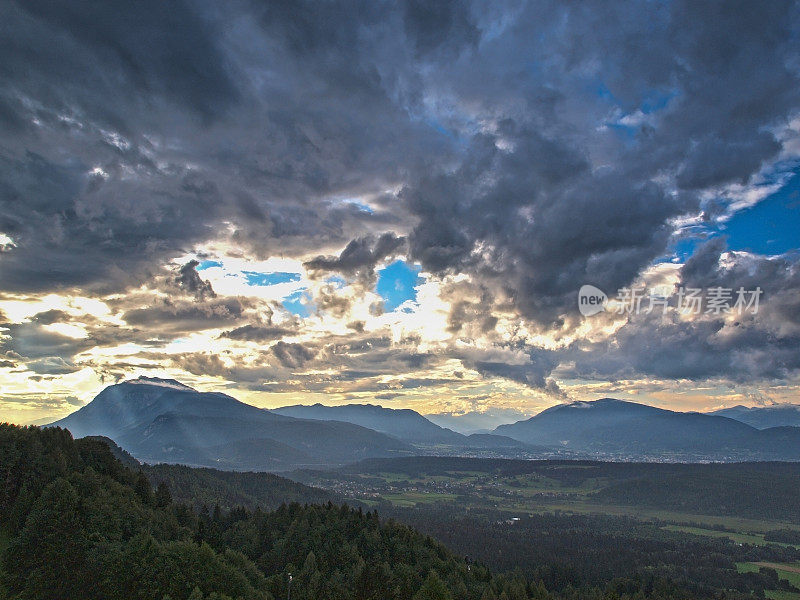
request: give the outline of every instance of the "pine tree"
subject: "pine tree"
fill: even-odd
[[[431,571],[419,591],[414,596],[413,600],[453,600],[452,596],[444,583],[435,571]]]
[[[59,478],[49,485],[34,506],[23,528],[7,550],[5,570],[9,575],[6,580],[9,590],[21,598],[77,598],[90,596],[85,588],[88,580],[86,558],[89,545],[80,512],[79,497],[72,485],[65,479]]]
[[[155,494],[155,503],[157,507],[162,508],[167,506],[172,503],[172,499],[171,494],[169,488],[166,483],[162,481],[158,485]]]
[[[134,491],[143,503],[147,505],[152,505],[154,502],[153,494],[151,485],[145,474],[140,471],[135,482]]]
[[[190,596],[189,595],[189,600],[203,600],[203,595],[199,587],[195,586]]]
[[[482,595],[480,600],[497,600],[497,596],[496,595],[490,586],[487,585]]]

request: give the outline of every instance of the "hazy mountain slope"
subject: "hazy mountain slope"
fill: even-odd
[[[481,433],[474,433],[467,436],[469,447],[478,448],[525,448],[530,450],[539,449],[520,441],[504,435]]]
[[[425,414],[424,417],[430,421],[442,427],[467,435],[474,433],[488,433],[500,425],[513,423],[530,417],[530,412],[524,412],[513,409],[498,408],[494,407],[484,412],[476,411],[470,411],[462,414],[442,413]]]
[[[327,421],[342,421],[359,425],[393,436],[403,441],[419,445],[445,445],[460,448],[486,449],[527,448],[526,444],[508,437],[489,433],[464,435],[435,424],[412,409],[393,409],[367,404],[352,404],[340,406],[326,406],[318,403],[313,405],[296,405],[279,408],[271,411],[286,416]]]
[[[152,421],[161,415],[169,413],[210,417],[225,417],[262,420],[272,418],[276,420],[282,418],[261,409],[241,402],[225,394],[199,392],[174,380],[141,377],[104,388],[91,402],[72,414],[49,425],[69,429],[75,438],[91,435],[106,435],[115,440],[130,429]]]
[[[218,504],[224,511],[243,506],[250,509],[260,508],[265,509],[277,508],[283,503],[295,502],[304,503],[320,503],[339,500],[335,494],[290,480],[271,473],[259,472],[238,472],[208,468],[194,468],[182,465],[160,463],[154,465],[142,464],[108,437],[94,436],[83,439],[103,442],[108,446],[113,456],[127,467],[136,471],[142,470],[155,488],[161,482],[167,484],[173,500],[197,507],[213,507]],[[280,443],[269,440],[245,441],[260,446]]]
[[[145,473],[155,487],[162,482],[166,483],[170,489],[173,500],[197,507],[205,506],[212,508],[218,504],[224,511],[243,506],[250,509],[275,509],[283,503],[295,502],[302,503],[321,503],[338,500],[335,494],[286,479],[271,473],[241,472],[226,471],[209,468],[192,468],[181,465],[158,464],[145,467]]]
[[[789,426],[800,427],[800,405],[791,404],[777,405],[752,407],[738,406],[715,411],[708,414],[731,418],[747,424],[759,429],[764,429],[774,427]]]
[[[317,464],[340,464],[374,456],[393,456],[411,449],[405,442],[352,423],[319,421],[287,417],[243,403],[225,394],[199,392],[172,380],[141,378],[106,388],[90,403],[71,415],[52,424],[69,429],[75,437],[98,435],[109,437],[138,459],[150,462],[182,463],[231,469],[278,470]]]
[[[467,443],[466,436],[436,425],[415,411],[408,409],[392,409],[369,404],[352,404],[340,406],[328,406],[320,404],[289,406],[273,409],[272,412],[291,417],[329,421],[342,421],[355,424],[388,434],[405,441],[415,443],[437,443],[463,445]]]
[[[800,431],[759,431],[746,424],[725,417],[695,413],[680,413],[634,403],[610,399],[603,399],[593,402],[577,402],[553,407],[525,421],[498,427],[495,432],[531,444],[537,444],[579,451],[629,455],[655,455],[669,453],[681,456],[704,456],[712,458],[738,458],[755,456],[767,459],[800,459]]]

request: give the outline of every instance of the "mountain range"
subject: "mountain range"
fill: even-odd
[[[746,407],[741,405],[715,411],[709,414],[728,417],[740,421],[758,429],[765,429],[773,427],[786,426],[800,427],[800,405],[794,404],[776,404],[771,405],[752,407]]]
[[[233,470],[283,470],[297,467],[351,462],[356,457],[393,456],[413,451],[410,445],[398,439],[358,425],[336,421],[322,421],[292,418],[243,403],[225,394],[199,392],[174,380],[142,377],[107,387],[91,402],[65,418],[50,424],[68,429],[76,437],[99,435],[108,437],[138,459],[147,462],[179,463]]]
[[[494,432],[526,443],[616,458],[644,458],[694,460],[800,460],[800,428],[787,426],[759,429],[738,420],[717,414],[672,411],[636,403],[606,398],[591,402],[575,402],[554,406],[526,420],[497,427]]]
[[[437,425],[414,410],[408,409],[392,409],[369,404],[352,404],[337,406],[328,406],[317,403],[313,405],[295,405],[272,409],[273,413],[299,418],[329,421],[343,421],[369,428],[419,446],[430,445],[446,445],[458,447],[489,448],[525,447],[525,443],[508,437],[494,434],[477,434],[465,435]]]
[[[317,403],[313,405],[294,405],[274,409],[270,412],[291,417],[329,421],[343,421],[363,426],[398,438],[410,442],[425,444],[432,443],[464,443],[466,436],[436,425],[415,411],[408,409],[391,409],[369,404],[351,404],[339,406],[328,406]]]
[[[525,443],[508,437],[480,434],[466,436],[438,426],[411,410],[396,410],[370,405],[322,406],[292,406],[274,410],[260,409],[222,393],[200,392],[175,380],[141,377],[104,388],[91,402],[65,418],[50,424],[68,429],[75,437],[106,436],[140,461],[151,463],[175,463],[231,470],[282,471],[305,467],[338,465],[363,459],[424,453],[419,446],[442,446],[454,449],[529,449]]]
[[[534,412],[498,407],[492,407],[481,411],[476,410],[460,413],[441,412],[424,414],[425,418],[438,425],[466,435],[473,433],[489,433],[500,425],[510,423],[529,418]]]
[[[51,424],[69,429],[74,437],[106,436],[141,461],[149,463],[175,463],[244,471],[285,471],[299,468],[340,465],[364,459],[437,454],[454,455],[543,458],[558,456],[566,458],[587,457],[626,460],[736,461],[743,460],[800,460],[800,427],[771,425],[776,422],[795,423],[796,409],[734,407],[711,414],[677,412],[609,398],[558,405],[517,423],[501,425],[489,433],[465,435],[437,425],[413,410],[354,404],[340,406],[296,405],[269,410],[253,407],[223,393],[200,392],[173,380],[142,377],[107,387],[93,401],[67,417]]]

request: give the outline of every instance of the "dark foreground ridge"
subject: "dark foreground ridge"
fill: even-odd
[[[136,468],[136,462],[100,439],[75,440],[63,429],[0,425],[0,598],[77,600],[86,598],[175,600],[282,599],[290,593],[294,599],[371,600],[527,600],[748,599],[763,597],[764,590],[798,591],[769,567],[758,567],[758,563],[785,564],[800,559],[800,553],[790,542],[762,547],[735,545],[725,539],[706,539],[664,529],[660,523],[644,523],[621,517],[553,515],[528,516],[506,524],[501,514],[461,513],[443,507],[385,512],[449,542],[457,554],[431,537],[395,520],[379,519],[377,511],[326,502],[316,504],[282,503],[269,510],[284,495],[288,501],[306,493],[313,499],[327,494],[272,475],[216,471],[173,466]],[[420,469],[431,471],[431,461],[422,461]],[[757,566],[740,572],[737,563]],[[774,532],[784,540],[793,531]],[[117,453],[133,468],[123,465],[113,454]],[[238,501],[249,506],[223,508]]]
[[[513,589],[517,598],[548,598],[544,590],[513,577],[493,576],[486,568],[458,557],[434,540],[394,521],[381,521],[377,514],[330,503],[312,505],[284,504],[274,511],[237,509],[200,512],[174,500],[168,486],[161,483],[153,490],[146,476],[122,465],[101,440],[74,440],[66,430],[0,425],[0,464],[2,468],[0,507],[4,536],[10,537],[2,557],[2,597],[81,599],[85,598],[187,600],[236,598],[246,600],[285,598],[291,572],[293,599],[334,599],[381,598],[406,599],[491,598]]]

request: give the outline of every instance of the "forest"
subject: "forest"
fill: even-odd
[[[168,480],[187,489],[198,489],[209,482],[201,503],[181,501],[166,479],[154,485],[146,473],[121,463],[102,440],[74,440],[66,430],[0,425],[0,514],[3,544],[0,597],[25,599],[134,598],[162,600],[239,599],[366,599],[429,600],[624,599],[763,598],[765,590],[797,591],[768,567],[738,574],[732,560],[788,561],[800,557],[793,548],[744,548],[732,559],[726,541],[687,543],[688,538],[662,531],[659,539],[637,534],[628,520],[597,522],[553,515],[500,527],[485,518],[459,519],[433,511],[386,514],[331,502],[281,504],[277,508],[244,506],[222,508],[240,476],[232,473],[227,482],[206,471],[182,468]],[[260,478],[263,487],[272,479]],[[503,527],[515,533],[504,536]]]

